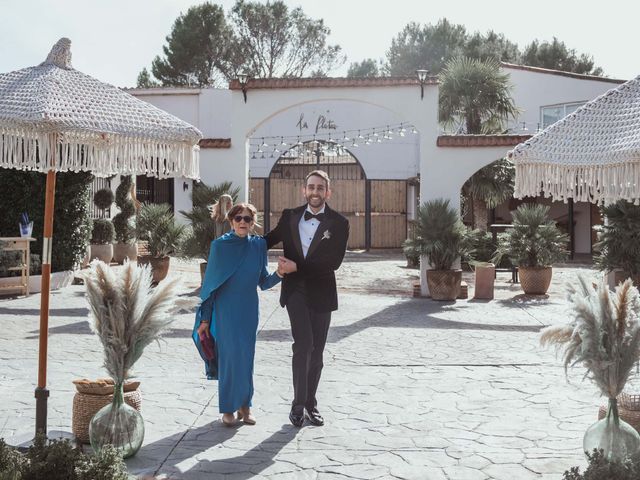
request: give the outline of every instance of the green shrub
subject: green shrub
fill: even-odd
[[[91,243],[95,245],[103,245],[112,243],[115,237],[115,231],[113,223],[107,219],[95,219],[93,222],[93,226],[91,239]]]
[[[595,450],[591,453],[587,453],[588,461],[588,465],[584,473],[580,473],[579,467],[573,467],[569,470],[564,472],[563,480],[638,480],[640,477],[640,457],[637,455],[621,463],[607,460],[603,454],[602,450]]]
[[[180,249],[181,243],[185,234],[186,227],[183,225],[176,224],[171,208],[168,204],[145,204],[140,209],[137,216],[136,231],[138,239],[148,242],[148,249],[151,256],[158,258],[165,257],[173,254]]]
[[[513,227],[500,236],[494,262],[499,264],[503,257],[507,256],[515,265],[525,267],[546,267],[563,260],[568,256],[567,246],[569,239],[568,235],[561,232],[554,221],[548,217],[549,207],[537,204],[523,204],[518,207],[516,211],[512,212]]]
[[[135,214],[135,206],[131,197],[131,189],[133,184],[132,177],[130,175],[121,177],[120,185],[117,187],[115,197],[116,205],[121,211],[114,216],[112,220],[115,230],[115,236],[118,243],[132,243],[135,238],[135,226],[132,218]]]
[[[26,462],[25,458],[14,449],[10,447],[0,438],[0,480],[20,480],[22,472]]]
[[[111,445],[106,445],[96,457],[88,457],[76,467],[77,480],[128,480],[129,476],[121,454]]]
[[[635,276],[640,274],[640,207],[626,201],[622,200],[602,208],[608,224],[596,227],[598,234],[598,242],[593,246],[597,253],[594,260],[598,268],[603,271],[609,271],[620,269],[629,274]]]
[[[34,440],[34,444],[29,448],[26,454],[26,462],[23,467],[21,480],[38,480],[42,479],[53,480],[73,480],[77,479],[75,471],[75,467],[82,457],[82,452],[78,449],[73,447],[68,440],[48,442],[43,435],[38,435]]]
[[[407,260],[407,267],[412,268],[419,268],[420,264],[421,248],[415,238],[407,238],[402,244],[403,252]]]
[[[46,440],[44,436],[37,435],[34,442],[25,455],[20,454],[0,439],[0,480],[125,480],[129,478],[125,464],[120,453],[112,445],[106,445],[96,456],[90,456],[83,453],[81,449],[74,447],[68,440]]]
[[[87,172],[63,172],[56,174],[56,187],[54,207],[54,232],[52,250],[52,272],[74,269],[84,257],[91,232],[90,207],[90,186],[93,180],[93,175]],[[32,236],[37,240],[31,244],[31,251],[42,252],[44,199],[46,177],[43,173],[3,169],[0,175],[0,236],[11,237],[19,235],[18,224],[22,212],[29,212],[29,217],[34,223]]]
[[[467,228],[464,233],[463,238],[464,251],[465,251],[462,261],[467,263],[478,262],[491,262],[496,250],[496,242],[494,242],[491,233],[478,229],[473,229]]]
[[[94,203],[99,209],[104,210],[108,209],[113,204],[114,198],[114,194],[110,188],[104,188],[95,192],[93,200]]]

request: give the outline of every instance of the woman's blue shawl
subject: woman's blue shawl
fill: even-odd
[[[218,238],[211,243],[210,253],[200,295],[202,301],[197,310],[192,337],[197,349],[205,364],[205,371],[208,379],[218,379],[217,358],[210,361],[206,360],[197,331],[202,319],[203,314],[207,315],[211,314],[210,323],[210,332],[215,340],[216,336],[215,327],[215,308],[203,308],[203,303],[208,300],[207,306],[212,307],[215,300],[215,293],[235,272],[242,263],[249,250],[249,237],[239,237],[232,231]]]

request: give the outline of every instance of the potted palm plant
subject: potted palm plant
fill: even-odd
[[[140,209],[137,216],[136,229],[138,240],[147,241],[148,255],[138,255],[137,260],[140,265],[150,264],[152,270],[154,283],[158,283],[167,276],[170,263],[170,256],[178,251],[185,232],[185,226],[177,224],[170,206],[166,204],[144,204]]]
[[[134,260],[137,256],[137,246],[135,242],[135,226],[133,220],[135,213],[135,206],[131,196],[131,192],[133,185],[132,176],[122,176],[119,186],[116,189],[115,200],[120,212],[114,216],[112,221],[114,226],[116,241],[114,245],[114,253],[113,258],[114,262],[121,264],[127,259]]]
[[[500,236],[494,261],[497,265],[505,254],[513,264],[518,266],[519,277],[522,288],[526,294],[537,295],[542,295],[547,292],[552,278],[552,265],[567,258],[567,245],[569,237],[558,229],[555,222],[548,217],[549,207],[544,205],[534,204],[523,204],[518,207],[516,211],[512,212],[513,227]]]
[[[421,254],[427,256],[431,268],[427,270],[426,279],[431,298],[435,300],[455,300],[459,295],[462,276],[462,270],[451,268],[463,252],[463,238],[465,229],[457,211],[450,206],[448,200],[436,199],[424,203],[419,207],[415,229],[415,242]]]
[[[636,286],[640,286],[640,250],[638,250],[638,238],[640,234],[640,207],[624,200],[620,200],[603,208],[602,212],[607,219],[607,224],[596,227],[598,234],[598,242],[593,246],[597,253],[594,259],[595,263],[600,270],[607,272],[616,272],[615,284],[627,278],[631,278]]]

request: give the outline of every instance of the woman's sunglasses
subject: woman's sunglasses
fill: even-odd
[[[244,220],[245,223],[250,223],[254,220],[253,219],[251,216],[247,216],[237,215],[233,217],[233,220],[238,223],[239,223]]]

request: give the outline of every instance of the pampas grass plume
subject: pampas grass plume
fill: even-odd
[[[121,383],[129,377],[131,369],[147,345],[160,338],[161,334],[169,327],[175,317],[167,312],[175,303],[175,281],[165,281],[152,289],[152,278],[149,266],[141,267],[127,261],[122,268],[114,269],[100,261],[93,261],[85,280],[88,302],[91,310],[90,321],[91,328],[101,341],[104,349],[104,365],[108,373],[116,383]]]

